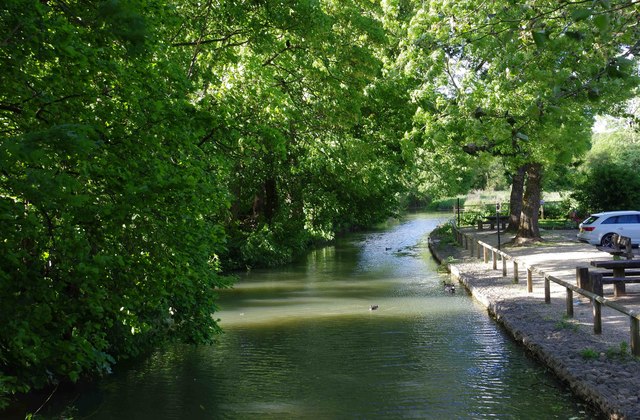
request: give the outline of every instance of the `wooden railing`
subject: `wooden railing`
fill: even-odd
[[[491,261],[493,270],[498,270],[498,260],[501,260],[503,278],[508,276],[507,261],[511,262],[513,266],[512,273],[514,282],[519,283],[519,269],[526,269],[527,275],[527,293],[533,293],[533,274],[544,277],[544,299],[547,304],[551,304],[551,282],[558,284],[566,289],[566,313],[568,317],[573,317],[574,313],[573,306],[573,296],[574,292],[591,300],[593,309],[593,330],[595,334],[602,334],[602,305],[615,310],[629,317],[630,325],[630,343],[631,353],[636,356],[640,356],[640,312],[630,309],[611,300],[567,282],[508,254],[461,231],[454,224],[453,229],[459,244],[470,251],[471,255],[483,259],[484,263]],[[589,276],[587,267],[576,267],[576,283],[583,284],[581,279]]]

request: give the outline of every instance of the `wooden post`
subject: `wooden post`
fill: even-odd
[[[578,287],[585,290],[591,291],[593,290],[588,287],[590,286],[589,281],[589,268],[587,267],[576,267],[576,283]]]
[[[469,246],[468,242],[468,238],[466,234],[463,234],[464,249],[467,250],[468,250]]]
[[[614,284],[614,297],[620,297],[626,295],[626,286],[624,282],[616,281]]]
[[[550,291],[550,281],[548,275],[545,275],[544,278],[544,287],[545,303],[549,304],[550,302],[551,304]]]
[[[595,294],[600,295],[598,296],[603,296],[603,283],[602,281],[603,277],[602,273],[592,272],[590,273],[589,274],[589,285],[590,285],[592,289],[591,291]]]
[[[593,311],[594,333],[596,334],[601,334],[602,332],[601,306],[601,304],[597,299],[593,299],[592,301],[593,305]]]
[[[630,241],[630,240],[625,243],[625,252],[627,260],[629,260],[633,259],[632,245]]]
[[[497,270],[497,252],[494,250],[492,250],[492,256],[493,270]]]
[[[574,314],[573,305],[573,290],[569,288],[566,288],[566,304],[567,316],[573,318]]]
[[[503,277],[506,277],[507,275],[507,260],[505,257],[505,255],[501,255],[502,261],[502,273]]]
[[[488,263],[488,250],[486,246],[484,244],[483,247],[483,257],[484,263]]]
[[[532,269],[531,267],[527,267],[527,289],[528,293],[533,293],[533,286],[532,273]]]
[[[640,356],[640,321],[634,317],[630,317],[631,325],[630,331],[631,339],[631,351],[634,356]]]
[[[519,282],[518,263],[516,260],[513,260],[513,271],[514,283],[518,283]]]

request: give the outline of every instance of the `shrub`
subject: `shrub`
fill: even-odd
[[[631,209],[640,208],[640,174],[636,171],[630,170],[627,166],[620,163],[607,162],[595,165],[591,169],[587,174],[583,182],[578,185],[573,196],[581,206],[593,212],[599,211]]]

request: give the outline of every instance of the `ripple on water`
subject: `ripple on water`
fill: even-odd
[[[312,252],[307,259],[282,269],[256,270],[241,277],[235,289],[221,293],[219,317],[226,332],[213,347],[172,346],[129,369],[122,369],[76,401],[82,415],[91,415],[91,419],[132,418],[142,419],[183,418],[275,419],[292,418],[590,418],[553,380],[501,331],[479,306],[462,291],[453,295],[445,293],[435,263],[423,254],[425,236],[441,219],[414,215],[406,221],[384,231],[358,235],[339,241],[335,246]],[[370,304],[380,305],[377,311],[369,311]]]

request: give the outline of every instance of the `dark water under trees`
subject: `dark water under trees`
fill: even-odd
[[[235,288],[221,296],[221,324],[226,331],[216,346],[195,348],[180,346],[164,349],[134,366],[125,367],[74,398],[72,412],[75,418],[105,419],[126,418],[136,419],[355,418],[589,418],[594,417],[538,364],[532,360],[487,316],[486,311],[460,290],[454,296],[443,291],[442,282],[446,277],[439,272],[426,247],[426,235],[438,224],[439,216],[416,214],[398,224],[379,231],[351,236],[330,247],[311,252],[305,260],[284,268],[256,271],[241,276]],[[369,311],[370,304],[380,305],[377,311]]]

